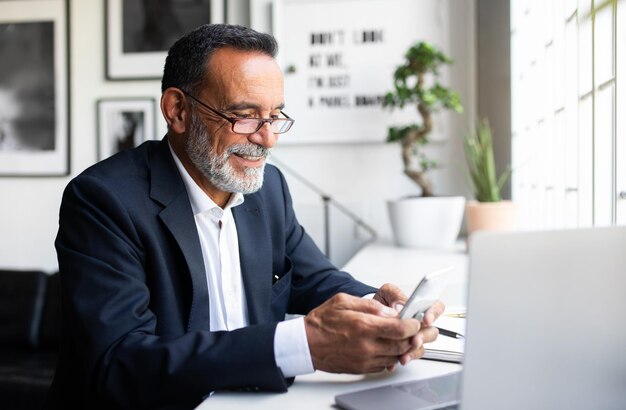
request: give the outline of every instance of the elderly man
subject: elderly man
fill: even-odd
[[[161,109],[168,126],[167,137],[118,154],[84,171],[67,186],[61,207],[59,232],[56,242],[62,283],[63,331],[60,359],[48,402],[48,408],[191,408],[212,390],[236,388],[285,392],[292,377],[319,369],[332,372],[365,373],[391,369],[423,355],[423,343],[436,339],[438,330],[430,325],[443,312],[443,304],[435,303],[422,322],[398,319],[397,306],[407,299],[394,285],[386,285],[377,290],[361,283],[332,266],[296,221],[286,183],[278,169],[265,163],[269,151],[294,122],[284,110],[283,77],[274,58],[277,46],[272,37],[241,26],[205,25],[183,37],[171,47],[163,71]],[[286,313],[306,315],[284,322]]]

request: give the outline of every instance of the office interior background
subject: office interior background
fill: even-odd
[[[626,224],[626,80],[626,0],[511,0],[412,0],[410,20],[432,38],[407,38],[407,44],[419,40],[433,41],[455,60],[442,74],[449,86],[460,93],[465,110],[462,115],[445,115],[441,136],[428,149],[443,166],[432,173],[438,195],[471,195],[466,182],[461,138],[477,117],[488,117],[494,133],[497,164],[500,170],[511,162],[514,174],[504,193],[520,205],[519,229],[558,228]],[[105,76],[105,0],[68,0],[69,174],[62,176],[1,176],[0,181],[0,267],[15,269],[39,269],[52,272],[57,269],[54,241],[62,192],[69,180],[98,160],[97,103],[102,99],[146,97],[156,100],[156,126],[152,138],[161,139],[166,130],[158,108],[160,80],[107,80]],[[341,266],[372,234],[355,222],[355,218],[375,230],[377,240],[392,241],[385,201],[419,193],[413,183],[403,175],[398,145],[384,143],[385,135],[375,127],[364,127],[363,138],[345,141],[310,141],[288,141],[292,136],[286,133],[274,150],[273,161],[283,168],[289,182],[300,221],[323,249],[330,240],[330,258]],[[269,31],[279,22],[272,13],[272,0],[225,0],[225,21]],[[330,236],[324,232],[324,196],[330,197]],[[369,1],[352,1],[355,11],[345,19],[357,20]],[[39,1],[28,0],[19,2],[36,20]],[[317,1],[318,9],[332,11],[333,1]],[[287,99],[286,111],[298,121],[306,112],[293,112]],[[316,119],[330,130],[341,125]],[[390,18],[404,11],[389,7]],[[372,62],[382,56],[372,55]]]

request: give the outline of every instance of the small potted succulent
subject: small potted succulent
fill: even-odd
[[[401,246],[445,248],[453,245],[458,235],[462,221],[465,198],[461,196],[450,197],[436,196],[428,172],[439,165],[436,161],[428,157],[424,150],[433,129],[433,112],[444,109],[460,113],[464,111],[458,94],[438,82],[440,67],[453,63],[451,59],[428,42],[417,42],[410,47],[405,54],[403,63],[396,68],[393,77],[394,89],[386,94],[383,105],[392,109],[402,109],[406,106],[416,107],[421,121],[405,125],[388,128],[387,142],[395,142],[400,143],[404,174],[417,184],[421,190],[419,195],[388,202],[391,222],[397,245]]]
[[[475,200],[467,202],[466,209],[468,236],[478,230],[510,230],[515,228],[516,210],[515,204],[510,201],[502,200],[501,193],[503,187],[511,174],[510,165],[497,177],[493,148],[493,139],[491,129],[487,119],[477,122],[475,129],[467,133],[464,138],[464,151],[468,167],[470,184]]]

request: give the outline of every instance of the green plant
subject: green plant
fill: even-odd
[[[421,117],[422,122],[399,127],[389,127],[387,141],[401,143],[404,173],[422,188],[422,196],[433,196],[433,189],[431,181],[427,174],[429,170],[437,166],[437,162],[427,157],[422,148],[426,144],[433,127],[432,113],[441,108],[451,109],[459,113],[463,111],[458,93],[454,92],[443,86],[437,80],[440,67],[445,64],[452,64],[452,60],[427,42],[418,42],[410,47],[406,53],[404,63],[396,68],[394,75],[394,89],[386,94],[383,104],[384,107],[401,108],[408,104],[415,105]],[[434,77],[432,87],[427,84],[427,75]]]
[[[475,129],[467,133],[464,138],[464,151],[468,166],[470,184],[474,193],[475,198],[480,202],[497,202],[501,201],[501,191],[506,181],[511,176],[511,169],[509,165],[499,177],[497,177],[493,148],[493,141],[491,129],[487,119],[477,122]]]

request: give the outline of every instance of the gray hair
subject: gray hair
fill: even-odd
[[[214,51],[222,48],[229,47],[244,51],[258,52],[275,58],[278,50],[277,43],[273,36],[239,25],[217,24],[206,24],[195,29],[177,40],[169,50],[165,63],[161,87],[163,92],[170,87],[176,87],[191,93],[212,75],[206,71],[209,59]]]

